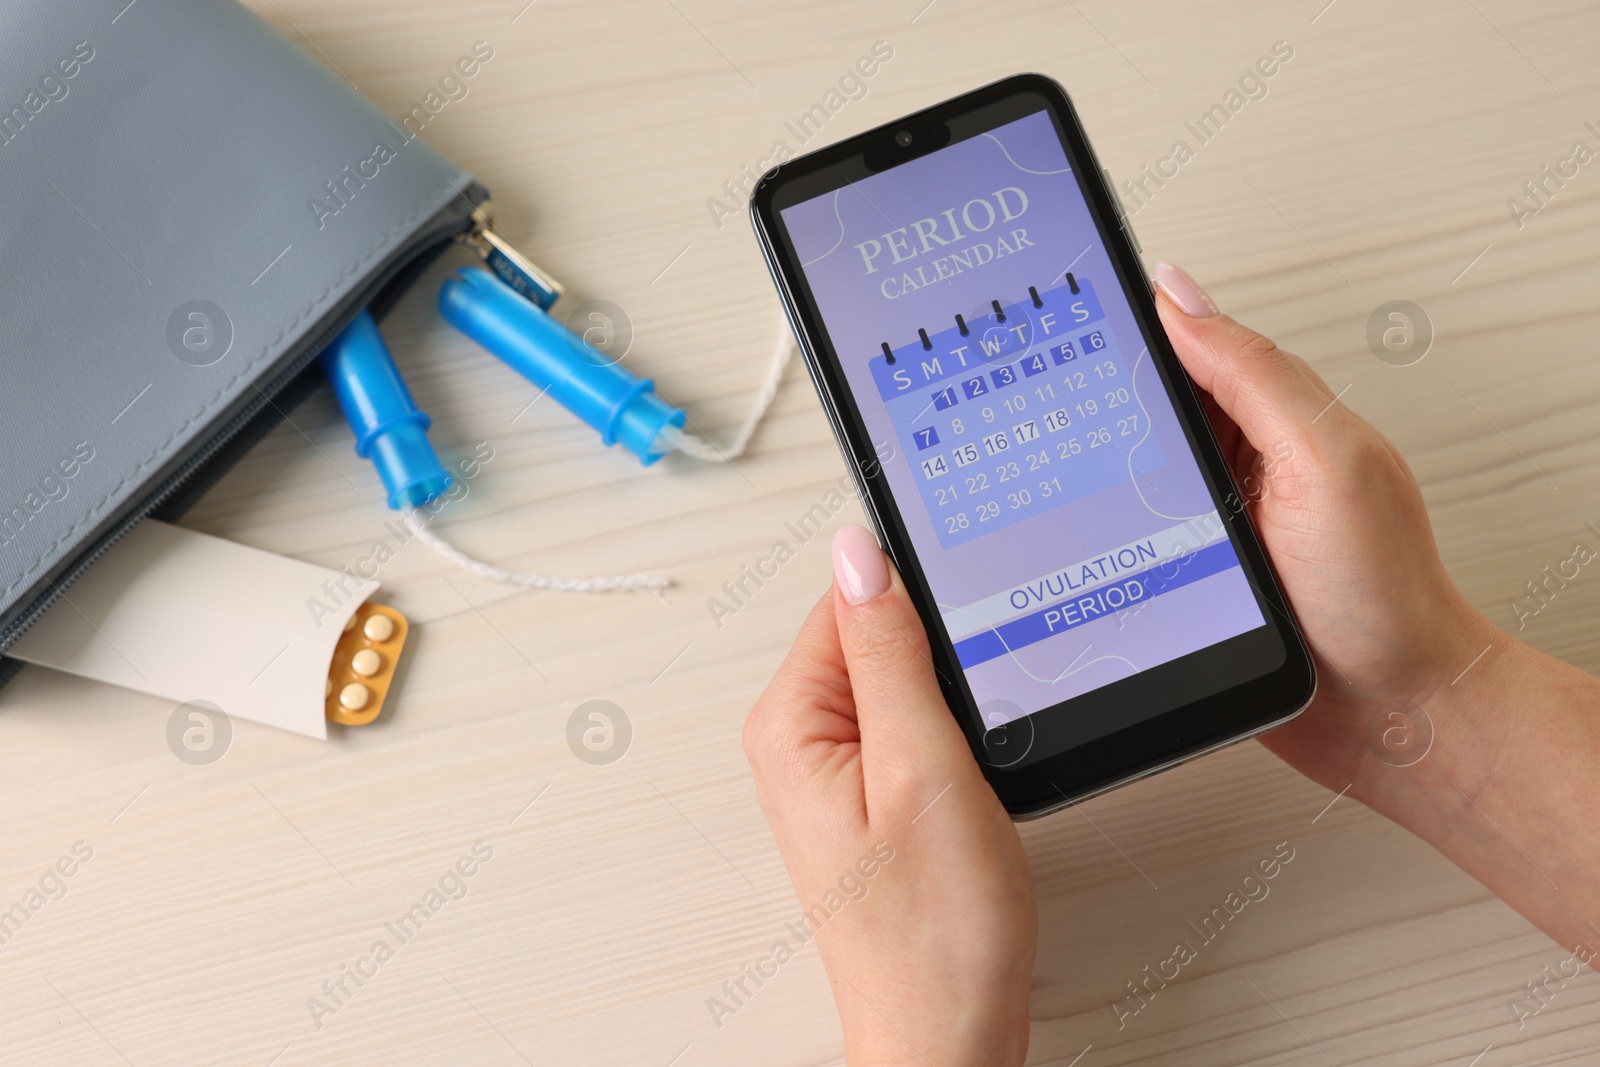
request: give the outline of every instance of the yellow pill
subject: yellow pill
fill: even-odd
[[[331,696],[333,691],[333,682],[331,678],[325,679],[325,698]]]
[[[390,618],[381,614],[373,614],[366,621],[363,627],[363,633],[370,640],[376,642],[383,642],[388,640],[394,635],[395,625]]]
[[[370,692],[367,687],[359,683],[352,682],[341,689],[339,700],[341,706],[351,711],[358,711],[366,706],[370,698]]]
[[[382,661],[378,653],[371,649],[361,649],[354,654],[351,659],[351,668],[355,673],[364,677],[370,677],[378,673],[382,666]]]
[[[353,614],[347,621],[343,628],[343,632],[349,633],[356,625],[356,616]]]

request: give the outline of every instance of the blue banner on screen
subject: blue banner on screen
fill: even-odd
[[[975,666],[1099,619],[1110,618],[1126,622],[1149,600],[1240,565],[1231,544],[1224,541],[1159,565],[1139,573],[983,631],[954,645],[962,668]]]

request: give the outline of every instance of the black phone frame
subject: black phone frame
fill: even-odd
[[[762,176],[752,191],[750,210],[760,245],[835,433],[880,540],[899,569],[928,632],[935,669],[945,696],[994,790],[1014,819],[1033,818],[1276,727],[1307,707],[1317,686],[1313,661],[1195,391],[1159,321],[1153,291],[1123,213],[1064,88],[1045,75],[1018,74],[777,166]],[[1041,110],[1049,113],[1119,280],[1266,621],[1266,625],[1045,708],[999,729],[986,731],[882,468],[780,216],[782,209]],[[1144,704],[1139,718],[1130,720],[1126,708]]]

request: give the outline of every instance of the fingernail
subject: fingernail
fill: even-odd
[[[872,533],[860,525],[847,525],[837,532],[832,543],[833,564],[837,583],[847,602],[856,605],[871,600],[887,591],[890,583],[886,558]]]
[[[1155,281],[1164,293],[1186,314],[1195,318],[1211,318],[1221,313],[1213,300],[1191,275],[1176,265],[1165,261],[1157,262],[1155,270]]]

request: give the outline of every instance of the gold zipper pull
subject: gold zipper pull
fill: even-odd
[[[492,205],[486,200],[476,206],[471,216],[471,228],[461,235],[461,240],[475,249],[490,269],[508,285],[540,308],[548,311],[563,294],[562,286],[511,245],[494,227]]]

